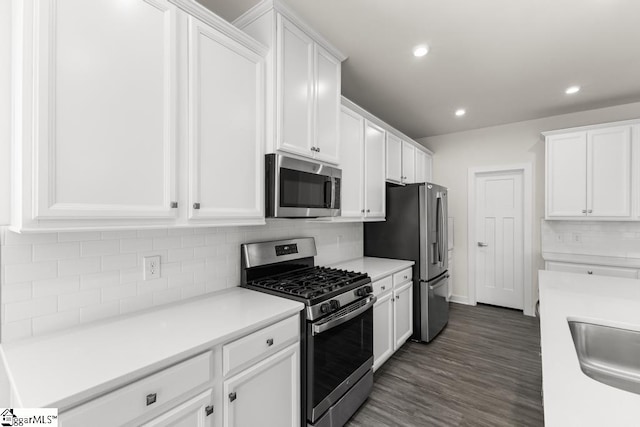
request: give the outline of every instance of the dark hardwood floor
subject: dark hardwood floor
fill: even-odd
[[[486,305],[470,306],[451,304],[450,321],[444,331],[430,344],[408,342],[400,349],[376,372],[373,390],[369,398],[348,423],[348,427],[394,426],[543,426],[543,421],[539,323],[538,319],[525,316],[521,312]]]

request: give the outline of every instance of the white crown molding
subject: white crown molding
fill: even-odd
[[[572,132],[578,132],[599,129],[611,127],[636,125],[640,124],[640,119],[631,119],[633,120],[618,121],[614,122],[602,123],[591,125],[569,128],[557,130],[547,131],[540,133],[544,136],[550,136]]]
[[[167,0],[192,16],[200,20],[245,46],[260,56],[264,57],[270,52],[268,48],[232,24],[215,14],[199,3],[194,0]]]
[[[411,144],[418,149],[431,155],[435,154],[432,151],[408,136],[394,128],[347,98],[343,96],[341,98],[341,105],[354,111],[373,123],[381,127],[386,131]]]
[[[312,28],[309,24],[287,5],[281,0],[264,0],[233,21],[233,24],[239,28],[245,27],[272,9],[279,13],[297,26],[317,43],[329,52],[341,62],[347,59],[347,56],[333,45],[319,33]]]

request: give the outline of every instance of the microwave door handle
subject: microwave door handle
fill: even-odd
[[[336,179],[332,177],[331,180],[331,203],[330,208],[335,208],[336,206],[336,202],[335,198],[336,194]]]
[[[324,183],[324,206],[325,208],[329,208],[331,207],[332,199],[332,194],[331,196],[332,190],[332,184],[331,180],[325,180]]]

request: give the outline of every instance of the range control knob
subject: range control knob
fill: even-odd
[[[355,296],[360,297],[365,296],[366,294],[365,288],[359,288],[354,291]]]
[[[368,285],[364,287],[365,295],[368,294],[374,293],[373,292],[373,287]]]
[[[329,303],[332,311],[338,310],[340,307],[340,302],[337,300],[331,300]]]
[[[327,303],[323,303],[320,307],[321,314],[322,313],[328,313],[331,309],[330,305]]]

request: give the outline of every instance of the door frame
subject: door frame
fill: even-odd
[[[523,285],[524,307],[523,311],[525,315],[534,316],[534,305],[537,299],[533,296],[532,274],[533,252],[532,242],[533,216],[533,196],[532,163],[527,163],[507,165],[474,167],[468,168],[468,240],[467,244],[468,258],[468,305],[477,305],[476,290],[476,258],[475,254],[476,238],[476,180],[479,176],[492,173],[521,172],[523,179],[523,269],[524,280]]]

